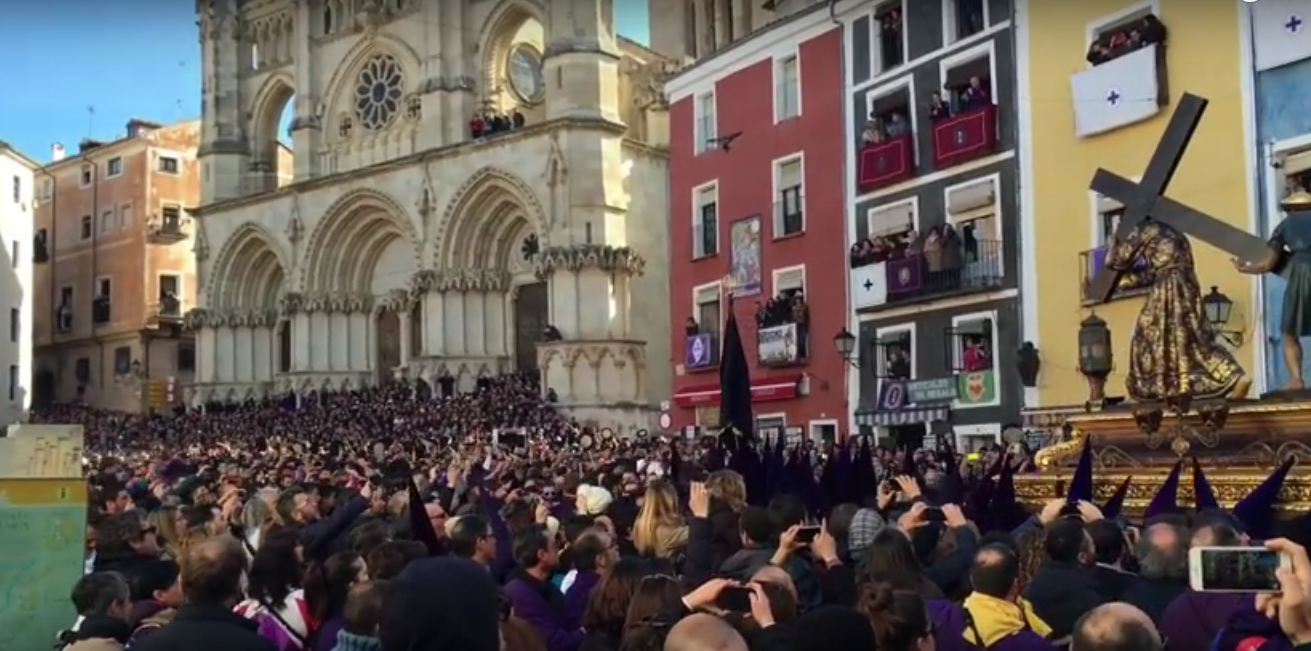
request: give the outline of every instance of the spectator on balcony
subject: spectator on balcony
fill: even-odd
[[[686,336],[691,337],[701,334],[701,327],[694,317],[688,317],[685,326],[685,332]]]
[[[504,112],[487,110],[475,115],[470,121],[470,128],[471,136],[475,139],[491,137],[523,127],[526,123],[526,118],[517,108],[511,115],[507,116]]]
[[[561,332],[553,325],[547,324],[543,330],[543,342],[557,342],[563,339]]]
[[[909,379],[911,376],[911,366],[910,353],[905,343],[901,342],[889,344],[887,348],[887,367],[884,371],[890,379]]]
[[[968,373],[981,372],[990,369],[992,365],[991,359],[985,342],[979,336],[968,336],[966,340],[963,355],[963,370]]]
[[[883,142],[885,138],[884,130],[880,118],[873,112],[871,112],[866,122],[862,135],[862,140],[864,144],[874,144]]]
[[[175,292],[166,292],[161,294],[160,301],[161,310],[164,315],[176,315],[180,313],[180,301]]]
[[[949,104],[944,101],[940,92],[932,92],[929,104],[929,113],[930,121],[936,123],[951,118],[952,112]]]
[[[1147,46],[1164,43],[1167,36],[1166,26],[1153,14],[1148,14],[1131,25],[1103,34],[1090,45],[1087,57],[1088,62],[1095,66],[1108,62]]]
[[[903,63],[903,51],[902,16],[899,8],[894,8],[882,16],[880,23],[880,35],[881,51],[884,71]]]
[[[796,290],[788,290],[780,293],[775,297],[762,304],[757,302],[756,320],[758,329],[774,327],[791,324],[798,324],[807,322],[807,309],[802,291]]]
[[[976,74],[970,77],[968,84],[962,91],[960,95],[960,100],[961,110],[967,111],[992,105],[992,100],[988,86],[985,85],[982,78]]]
[[[910,126],[909,122],[900,111],[892,111],[886,127],[886,135],[890,138],[897,138],[910,133]]]

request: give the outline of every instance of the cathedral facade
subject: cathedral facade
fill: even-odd
[[[193,404],[355,388],[399,380],[471,390],[481,375],[535,370],[566,412],[586,423],[626,430],[649,426],[655,403],[668,396],[666,114],[658,89],[670,66],[655,53],[615,35],[613,0],[244,0],[201,0],[198,9],[204,60],[201,206],[194,211],[200,294],[185,323],[197,333],[197,380],[188,397]],[[287,104],[294,106],[289,155],[279,141],[279,121]]]

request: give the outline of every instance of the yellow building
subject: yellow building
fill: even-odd
[[[1142,175],[1180,97],[1186,90],[1211,102],[1167,191],[1170,197],[1254,233],[1255,163],[1249,155],[1253,132],[1243,98],[1251,93],[1251,66],[1241,47],[1240,3],[1185,0],[1059,2],[1052,0],[1018,0],[1016,4],[1022,170],[1024,263],[1022,295],[1025,338],[1040,350],[1041,372],[1026,396],[1026,409],[1082,404],[1088,399],[1088,384],[1078,370],[1077,332],[1093,308],[1112,328],[1116,369],[1106,385],[1108,395],[1123,395],[1132,330],[1142,303],[1141,292],[1119,291],[1109,303],[1095,305],[1088,293],[1089,281],[1104,259],[1107,233],[1113,232],[1124,206],[1089,191],[1090,180],[1100,166],[1134,180]],[[1260,306],[1257,282],[1234,271],[1227,254],[1191,237],[1203,294],[1213,286],[1233,301],[1232,316],[1225,329],[1244,333],[1235,355],[1260,389],[1262,385]],[[1096,66],[1088,61],[1094,49],[1098,54]]]

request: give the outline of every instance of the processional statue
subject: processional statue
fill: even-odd
[[[1300,341],[1301,337],[1311,336],[1311,194],[1303,188],[1295,188],[1280,204],[1287,216],[1277,226],[1269,241],[1269,246],[1260,258],[1233,261],[1240,272],[1251,274],[1279,273],[1287,280],[1280,329],[1284,359],[1289,372],[1289,379],[1281,390],[1285,392],[1295,392],[1304,390],[1303,364],[1304,356]]]

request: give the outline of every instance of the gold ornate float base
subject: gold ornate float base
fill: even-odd
[[[1311,509],[1311,399],[1268,399],[1193,404],[1184,414],[1173,413],[1166,408],[1140,404],[1121,405],[1096,412],[1071,414],[1066,420],[1068,435],[1063,441],[1042,449],[1035,456],[1040,472],[1015,478],[1017,497],[1032,507],[1053,498],[1065,496],[1086,437],[1091,437],[1094,456],[1096,502],[1105,502],[1127,477],[1133,477],[1125,502],[1126,514],[1140,514],[1160,488],[1176,461],[1183,456],[1196,456],[1222,505],[1231,506],[1261,484],[1285,458],[1292,457],[1298,461],[1281,489],[1280,511],[1306,512]],[[1186,466],[1179,480],[1178,504],[1186,509],[1192,507],[1195,499],[1191,466]]]

